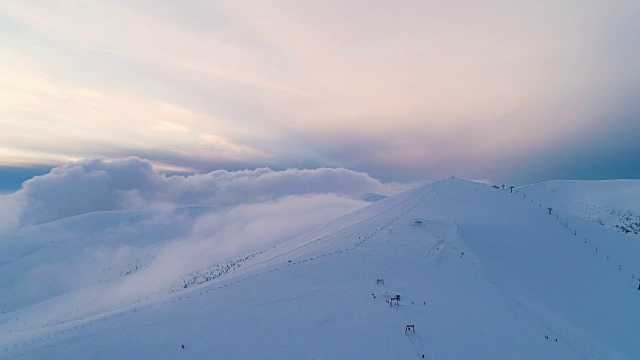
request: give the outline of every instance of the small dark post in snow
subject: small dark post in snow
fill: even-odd
[[[414,333],[415,335],[415,329],[414,325],[410,324],[408,325],[406,325],[405,329],[405,333]]]

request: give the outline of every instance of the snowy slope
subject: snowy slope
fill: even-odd
[[[154,258],[156,251],[153,246],[186,233],[193,224],[192,217],[184,215],[190,209],[182,209],[172,213],[173,221],[169,222],[154,218],[159,214],[151,211],[118,211],[93,213],[72,217],[33,227],[22,228],[14,232],[0,236],[0,289],[8,290],[0,294],[0,302],[3,306],[1,313],[9,312],[59,296],[90,285],[108,283],[135,272]]]
[[[640,244],[623,235],[581,218],[556,219],[540,204],[520,195],[459,179],[449,179],[381,200],[315,230],[236,259],[224,274],[206,279],[214,270],[204,269],[191,275],[197,280],[176,291],[152,296],[132,305],[114,306],[100,314],[84,316],[82,311],[68,311],[68,299],[56,299],[4,314],[0,319],[0,357],[8,359],[108,359],[125,358],[148,359],[205,358],[284,359],[334,359],[338,358],[405,359],[419,358],[440,359],[640,359],[636,336],[640,331],[638,279]],[[388,302],[393,295],[401,295],[400,306],[390,306]],[[415,333],[405,334],[406,324],[415,325]],[[55,314],[55,322],[44,321],[45,314]],[[112,290],[116,291],[127,284],[122,282]]]
[[[527,195],[544,202],[558,211],[566,215],[583,218],[632,236],[640,237],[640,180],[603,180],[599,181],[553,181],[526,186],[516,190]]]

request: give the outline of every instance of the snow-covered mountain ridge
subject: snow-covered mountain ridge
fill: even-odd
[[[620,232],[636,236],[640,235],[640,180],[602,180],[598,181],[553,181],[526,186],[516,190],[533,196],[548,204],[559,211],[571,216],[584,218]]]
[[[141,264],[139,271],[104,282],[89,280],[58,297],[34,297],[25,305],[28,284],[2,283],[3,299],[11,308],[0,316],[0,357],[10,359],[103,359],[126,358],[149,359],[203,358],[286,359],[313,358],[436,359],[640,359],[635,337],[640,331],[638,282],[640,242],[587,220],[555,211],[550,215],[541,196],[498,189],[465,180],[451,179],[393,195],[303,234],[245,254],[209,280],[197,281],[168,293],[145,285],[163,269]],[[185,230],[133,213],[109,224],[139,216],[149,224],[136,235],[152,245]],[[19,254],[2,251],[2,277],[19,279],[35,265],[24,247]],[[114,252],[124,248],[137,252],[114,224],[109,249]],[[73,233],[71,224],[52,224]],[[400,295],[399,306],[389,304],[396,295]],[[405,332],[407,325],[414,325],[415,332]],[[233,258],[217,261],[221,266]],[[5,241],[2,250],[11,250]],[[185,220],[185,228],[194,225]],[[50,227],[42,233],[54,233]]]

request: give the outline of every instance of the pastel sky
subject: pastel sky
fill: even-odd
[[[204,173],[219,169],[342,167],[365,172],[384,181],[420,182],[456,176],[518,185],[552,179],[640,178],[640,0],[469,1],[287,0],[226,1],[84,0],[7,0],[0,2],[0,172],[5,187],[17,186],[24,179],[69,161],[95,157],[118,158],[134,156],[150,160],[158,169],[169,172]]]

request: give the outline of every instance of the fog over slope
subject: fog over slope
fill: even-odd
[[[359,198],[366,193],[394,194],[397,190],[364,174],[342,169],[295,170],[277,171],[263,169],[234,172],[222,171],[190,176],[165,176],[154,170],[149,162],[136,158],[110,161],[99,159],[71,163],[25,182],[18,192],[0,197],[0,218],[6,219],[0,239],[0,313],[16,312],[32,306],[42,310],[41,323],[50,323],[58,314],[49,310],[48,300],[62,298],[60,306],[79,316],[99,313],[115,306],[122,306],[182,287],[185,276],[294,236],[368,204]]]

